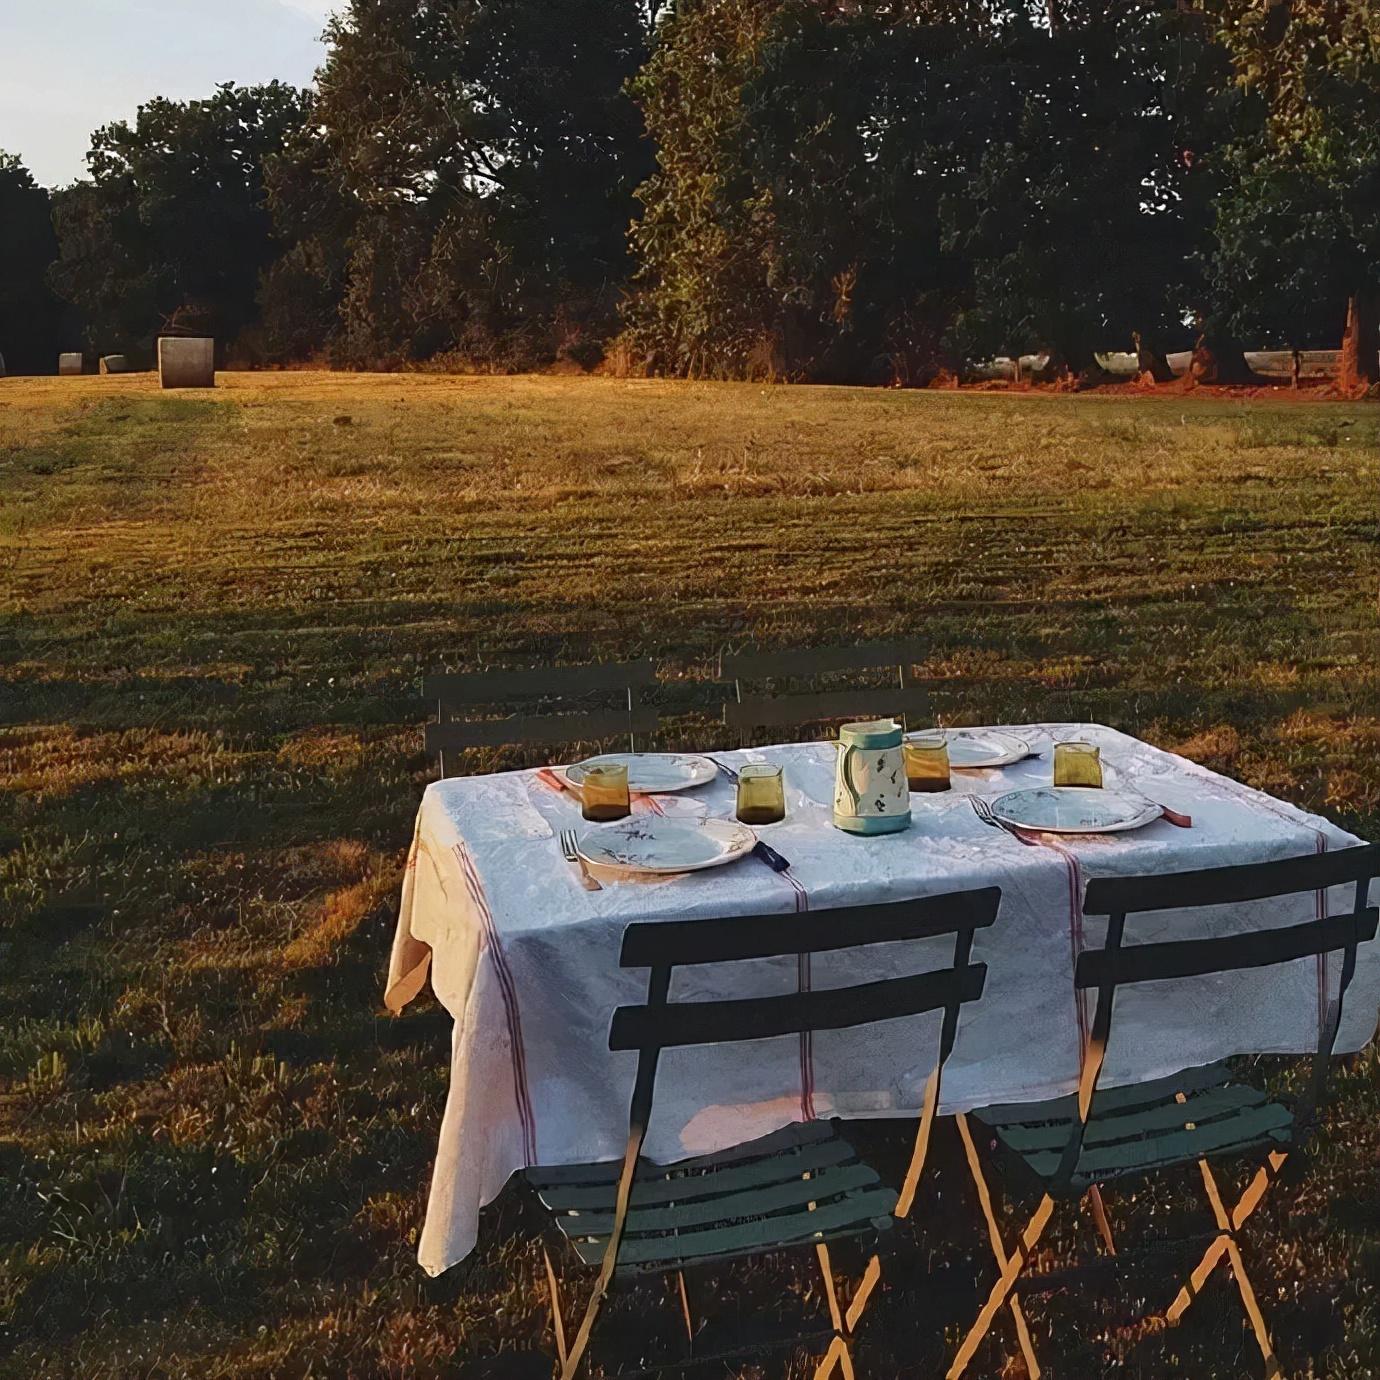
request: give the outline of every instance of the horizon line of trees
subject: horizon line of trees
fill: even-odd
[[[1375,383],[1380,365],[1380,7],[1358,0],[351,0],[327,28],[328,56],[313,88],[223,85],[203,101],[152,100],[92,135],[85,179],[56,190],[41,188],[17,159],[0,153],[0,348],[12,372],[52,372],[59,348],[150,358],[159,332],[184,328],[214,335],[239,362],[393,369],[424,361],[509,371],[618,356],[623,368],[686,376],[921,383],[998,354],[1050,353],[1053,371],[1095,374],[1097,352],[1134,348],[1157,375],[1168,351],[1205,341],[1204,356],[1226,382],[1245,370],[1240,342],[1297,349],[1343,345],[1345,381]]]

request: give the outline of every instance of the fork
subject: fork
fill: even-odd
[[[589,891],[603,890],[602,885],[591,875],[586,861],[580,854],[576,846],[576,837],[573,829],[561,829],[559,836],[559,842],[562,853],[566,860],[578,866],[582,886]]]
[[[986,799],[971,793],[968,798],[979,820],[989,826],[1008,833],[1022,842],[1026,841],[1017,830],[1006,822],[996,817]]]

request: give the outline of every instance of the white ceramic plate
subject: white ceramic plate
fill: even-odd
[[[1013,763],[1030,755],[1031,749],[1028,742],[1011,734],[994,730],[972,729],[931,729],[906,734],[907,739],[933,735],[942,732],[947,740],[950,765],[956,769],[995,768]]]
[[[694,820],[640,814],[609,824],[586,829],[577,839],[577,851],[590,863],[637,873],[665,874],[704,870],[736,861],[750,852],[757,842],[752,829],[736,821],[713,818]]]
[[[556,771],[577,789],[582,785],[587,769],[596,765],[627,763],[629,779],[629,791],[637,793],[670,793],[700,786],[712,781],[718,773],[716,765],[706,757],[688,754],[626,753],[612,753],[595,756]]]
[[[1139,828],[1162,816],[1161,807],[1141,797],[1104,788],[1048,786],[1012,791],[991,801],[991,810],[997,818],[1011,824],[1044,832],[1079,834],[1110,833]]]

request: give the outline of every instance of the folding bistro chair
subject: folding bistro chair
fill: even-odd
[[[886,715],[921,723],[930,714],[928,691],[910,683],[910,670],[922,655],[918,645],[904,642],[879,642],[788,651],[725,653],[720,656],[720,680],[733,680],[735,698],[724,705],[724,722],[745,740],[757,729]],[[807,690],[779,688],[783,685],[887,668],[896,670],[896,684]]]
[[[851,1341],[881,1271],[874,1253],[845,1309],[836,1287],[828,1243],[848,1236],[874,1240],[911,1209],[938,1103],[941,1073],[955,1039],[961,1005],[980,998],[987,968],[969,961],[975,930],[993,924],[1001,898],[998,887],[906,901],[797,914],[631,924],[624,933],[620,966],[651,969],[645,1005],[618,1008],[611,1023],[610,1049],[639,1051],[625,1156],[619,1163],[528,1170],[527,1176],[581,1263],[599,1272],[577,1333],[568,1341],[556,1272],[547,1254],[546,1267],[562,1380],[571,1380],[585,1355],[597,1317],[615,1281],[642,1274],[676,1275],[691,1355],[661,1369],[757,1353],[761,1346],[694,1356],[694,1328],[683,1273],[689,1267],[803,1246],[815,1249],[830,1314],[829,1329],[809,1335],[831,1338],[816,1373],[821,1380],[837,1366],[852,1380]],[[719,1044],[859,1026],[943,1008],[937,1061],[928,1082],[912,1161],[899,1195],[885,1186],[839,1134],[819,1121],[797,1125],[718,1154],[660,1167],[640,1160],[652,1107],[659,1056],[665,1048]],[[672,1002],[668,998],[674,968],[833,951],[953,934],[953,963],[936,969],[852,986],[778,996],[701,1002]]]
[[[991,1107],[975,1114],[1044,1188],[1039,1205],[1010,1254],[1005,1253],[966,1118],[957,1118],[1001,1274],[948,1372],[948,1380],[961,1376],[1004,1303],[1010,1298],[1052,1215],[1056,1199],[1075,1199],[1098,1186],[1197,1161],[1215,1225],[1211,1243],[1164,1316],[1170,1326],[1180,1321],[1220,1261],[1227,1259],[1270,1377],[1282,1374],[1240,1250],[1239,1234],[1291,1153],[1306,1144],[1323,1101],[1345,995],[1354,974],[1358,946],[1377,934],[1377,909],[1368,905],[1370,883],[1380,870],[1380,845],[1367,845],[1329,854],[1316,854],[1267,863],[1182,873],[1092,880],[1087,887],[1084,914],[1108,917],[1105,946],[1081,953],[1075,966],[1075,987],[1098,993],[1077,1094],[1044,1103]],[[1309,1082],[1293,1106],[1270,1100],[1260,1090],[1234,1083],[1224,1062],[1138,1085],[1098,1090],[1118,987],[1257,968],[1340,951],[1343,955],[1337,995],[1319,1019],[1319,1041]],[[1316,892],[1323,911],[1326,889],[1355,884],[1351,911],[1280,928],[1228,936],[1123,946],[1127,915],[1243,902]],[[1261,1158],[1262,1165],[1229,1213],[1210,1163],[1227,1156]],[[1116,1254],[1107,1231],[1112,1266],[1126,1263],[1127,1253]],[[1057,1272],[1061,1284],[1079,1271],[1076,1267]],[[1026,1276],[1034,1288],[1043,1283],[1040,1276]]]
[[[638,734],[654,734],[660,721],[656,708],[641,703],[644,689],[655,682],[654,663],[646,661],[465,673],[435,673],[424,678],[424,695],[437,704],[437,720],[425,726],[426,753],[438,757],[443,779],[449,774],[447,755],[467,749],[521,744],[542,745],[591,741],[626,736],[630,751],[637,751]],[[504,717],[481,717],[476,711],[501,706],[509,711]],[[526,711],[511,712],[514,701],[527,702]],[[601,698],[610,703],[591,708],[591,701]],[[471,717],[456,717],[468,710]]]

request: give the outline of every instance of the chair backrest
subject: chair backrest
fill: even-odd
[[[637,750],[637,735],[655,733],[660,718],[656,709],[643,703],[643,690],[655,682],[655,666],[650,660],[629,662],[427,675],[423,694],[437,705],[437,719],[425,727],[425,744],[428,754],[439,756],[443,777],[446,773],[446,754],[464,749],[519,744],[551,744],[601,740],[626,735],[630,750]],[[501,706],[511,711],[502,717],[456,717],[487,706]],[[590,702],[603,697],[604,707],[589,708]],[[529,708],[525,712],[516,706],[525,700]]]
[[[618,1186],[614,1221],[596,1290],[606,1288],[616,1266],[636,1169],[651,1112],[658,1056],[667,1047],[729,1043],[792,1033],[853,1027],[944,1008],[938,1062],[926,1091],[926,1116],[937,1105],[939,1076],[953,1046],[961,1005],[981,997],[987,966],[970,962],[974,932],[994,923],[1002,891],[995,887],[911,900],[788,915],[738,916],[701,920],[633,923],[625,930],[620,963],[624,968],[650,968],[646,1003],[615,1010],[610,1029],[610,1049],[639,1051],[638,1067],[630,1105],[630,1133]],[[952,963],[936,969],[847,987],[770,997],[679,1003],[667,1000],[674,968],[835,951],[952,934],[955,940]]]
[[[1380,846],[1371,844],[1330,853],[1317,853],[1271,862],[1178,873],[1093,879],[1085,891],[1083,914],[1108,917],[1105,945],[1081,953],[1074,972],[1078,990],[1095,989],[1098,996],[1080,1083],[1077,1124],[1059,1165],[1059,1177],[1066,1186],[1075,1172],[1105,1056],[1117,988],[1127,984],[1162,981],[1258,968],[1339,951],[1345,955],[1337,994],[1322,1019],[1309,1093],[1300,1106],[1300,1129],[1306,1133],[1321,1102],[1340,1023],[1344,997],[1354,975],[1359,944],[1375,938],[1380,911],[1367,903],[1371,882],[1380,871]],[[1127,917],[1139,913],[1241,903],[1313,892],[1354,885],[1352,910],[1279,928],[1223,936],[1124,946]]]
[[[929,713],[929,696],[924,687],[910,684],[910,668],[922,658],[919,645],[902,640],[782,651],[723,653],[720,658],[720,680],[733,680],[735,698],[724,705],[724,722],[744,735],[757,729],[812,722],[891,715],[900,721],[925,719]],[[755,684],[810,680],[889,667],[896,671],[895,685],[805,690],[753,690]]]

